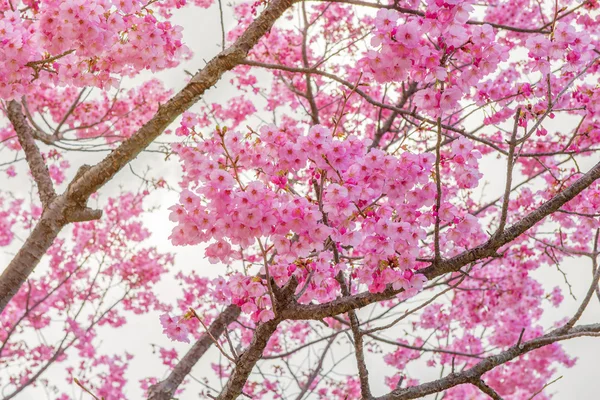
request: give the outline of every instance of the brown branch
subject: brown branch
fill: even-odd
[[[418,306],[410,310],[408,310],[400,316],[389,323],[379,327],[373,328],[363,331],[363,334],[371,334],[379,331],[386,330],[394,326],[401,321],[430,304],[438,298],[444,295],[448,292],[457,288],[464,280],[466,275],[459,278],[457,283],[451,285],[447,288],[436,294],[429,299]]]
[[[217,400],[233,400],[242,394],[242,390],[255,364],[261,359],[263,352],[267,345],[269,340],[274,333],[280,321],[279,319],[274,319],[258,326],[255,331],[251,344],[241,355],[229,380],[217,398]]]
[[[349,88],[360,96],[370,104],[376,107],[393,111],[397,113],[397,115],[414,118],[422,122],[428,123],[432,125],[436,125],[436,122],[415,113],[415,111],[405,110],[389,104],[383,103],[374,99],[365,92],[359,88],[359,82],[353,83],[345,80],[334,74],[323,71],[316,68],[309,68],[293,67],[277,64],[264,63],[246,59],[241,63],[245,65],[283,71],[295,73],[310,73],[323,76],[335,81]],[[465,134],[464,130],[443,123],[441,128],[462,134]]]
[[[346,332],[350,329],[343,329],[345,330],[340,330],[333,333],[327,336],[321,337],[317,339],[307,342],[291,350],[287,351],[283,353],[279,353],[274,355],[270,355],[262,357],[262,360],[269,360],[288,357],[306,348],[323,341],[330,339],[335,336],[340,335],[338,334]]]
[[[311,120],[313,125],[316,125],[320,123],[319,116],[319,110],[316,103],[312,87],[311,72],[305,72],[306,88],[306,97],[309,103]],[[302,43],[301,47],[302,61],[305,68],[309,69],[309,63],[307,46],[308,38],[308,31],[311,24],[309,23],[304,2],[301,3],[301,8],[304,25],[302,31]]]
[[[436,154],[435,167],[436,199],[436,208],[434,232],[434,255],[435,263],[439,263],[441,259],[440,238],[440,211],[442,199],[442,195],[441,168],[440,169],[441,157],[442,131],[441,126],[441,117],[437,117],[437,138],[435,156]]]
[[[85,92],[86,88],[84,87],[79,93],[78,95],[67,111],[63,116],[63,117],[55,129],[53,135],[55,138],[60,139],[61,137],[61,129],[68,119],[72,114],[79,104],[82,97]]]
[[[360,323],[356,314],[355,310],[349,310],[348,315],[354,340],[355,359],[356,359],[360,382],[362,399],[368,400],[372,398],[368,377],[369,373],[364,356],[364,335],[360,328]],[[350,290],[344,279],[345,278],[341,270],[336,278],[340,284],[343,296],[350,296]],[[339,259],[336,255],[336,263],[339,263]],[[334,255],[338,253],[334,251]]]
[[[504,196],[501,213],[500,224],[494,236],[498,236],[502,234],[506,225],[508,214],[508,209],[512,184],[512,178],[515,161],[515,151],[517,144],[517,140],[516,138],[518,129],[521,110],[518,107],[514,119],[514,124],[509,145],[509,149],[507,163],[507,170],[505,188]]]
[[[177,364],[169,374],[167,378],[149,388],[148,400],[170,400],[174,395],[179,386],[198,361],[208,350],[214,342],[212,337],[217,338],[223,334],[229,324],[235,321],[240,314],[240,308],[234,305],[230,305],[213,321],[206,333],[202,335],[185,355]]]
[[[222,346],[219,343],[217,337],[213,336],[212,334],[202,319],[196,312],[193,308],[190,308],[188,312],[192,314],[200,323],[207,334],[217,348],[221,353],[226,358],[235,364],[236,363],[236,359],[232,356],[226,353]]]
[[[271,307],[275,315],[277,315],[277,306],[275,298],[273,291],[273,283],[270,275],[269,266],[269,262],[267,258],[267,252],[262,244],[260,238],[257,238],[257,241],[261,250],[263,257],[263,261],[264,265],[268,291],[269,297],[271,301]]]
[[[68,55],[76,51],[73,49],[71,49],[55,56],[53,56],[34,61],[29,62],[25,65],[32,68],[39,68],[39,65],[50,63]]]
[[[24,153],[31,172],[38,188],[40,199],[45,209],[56,196],[52,181],[46,164],[34,140],[35,134],[33,130],[29,125],[25,116],[22,111],[21,104],[14,100],[9,102],[7,109],[7,115],[15,130]]]
[[[533,399],[545,389],[552,384],[556,382],[561,379],[562,379],[563,376],[560,376],[552,381],[547,383],[539,390],[532,395],[528,400],[532,400]]]
[[[597,289],[600,279],[600,268],[596,268],[596,270],[593,276],[591,284],[585,297],[572,318],[561,328],[560,332],[565,333],[569,331],[578,321],[589,304]],[[596,255],[592,256],[593,267],[596,259]],[[596,242],[598,238],[598,230],[595,237]]]
[[[598,241],[600,237],[600,229],[596,231],[596,234],[593,246],[593,252],[591,257],[592,261],[592,273],[594,277],[596,273],[599,266],[598,265],[598,247],[599,243]],[[600,301],[600,282],[597,282],[595,288],[596,295],[599,301]]]
[[[416,346],[410,345],[395,341],[383,338],[373,334],[369,333],[365,333],[366,336],[368,336],[374,340],[379,342],[398,347],[414,350],[421,352],[429,352],[434,353],[447,354],[464,357],[479,359],[485,359],[480,355],[484,352],[478,354],[455,351],[436,348],[426,348],[424,344],[421,346]]]
[[[36,123],[31,114],[28,107],[27,101],[25,97],[21,98],[23,110],[27,119],[29,123],[32,127],[32,133],[34,134],[34,138],[42,142],[47,145],[53,145],[57,138],[47,133]]]
[[[87,393],[91,395],[95,400],[100,400],[97,396],[83,385],[77,378],[73,378],[73,381],[83,390]]]
[[[481,378],[476,378],[478,379],[474,379],[471,383],[475,386],[477,387],[484,393],[494,400],[503,400],[501,396],[492,388],[485,383]]]
[[[374,137],[372,142],[368,148],[371,149],[378,147],[385,133],[387,133],[391,128],[395,120],[399,114],[396,109],[386,120],[381,128],[378,129]],[[398,109],[402,109],[410,98],[417,90],[417,82],[413,82],[409,84],[408,89],[402,91],[402,95],[395,107]]]

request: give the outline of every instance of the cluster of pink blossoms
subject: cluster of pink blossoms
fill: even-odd
[[[439,245],[446,258],[489,240],[479,225],[492,221],[487,230],[496,229],[499,209],[478,203],[473,192],[483,178],[479,166],[481,156],[507,151],[508,132],[519,107],[518,138],[526,134],[548,110],[548,92],[567,94],[554,100],[553,108],[585,117],[576,131],[553,132],[551,123],[540,124],[522,145],[516,170],[527,178],[549,168],[555,173],[543,175],[547,189],[536,193],[526,188],[515,190],[509,203],[509,223],[532,211],[579,176],[573,169],[562,169],[554,152],[587,150],[597,144],[598,88],[578,81],[577,90],[568,91],[571,79],[590,62],[590,39],[580,27],[590,25],[585,12],[568,14],[557,23],[553,39],[549,32],[523,33],[472,23],[472,1],[431,1],[423,12],[418,2],[397,2],[394,6],[412,8],[414,12],[379,11],[375,20],[374,50],[367,54],[348,49],[348,60],[363,59],[359,64],[334,62],[324,66],[313,34],[304,39],[301,33],[284,25],[273,29],[250,53],[257,63],[284,65],[275,75],[263,111],[274,112],[289,108],[306,119],[281,115],[277,128],[244,135],[228,132],[201,136],[211,124],[207,114],[218,111],[219,122],[237,129],[251,107],[244,97],[232,99],[229,107],[203,107],[200,114],[187,113],[177,132],[193,139],[177,150],[184,162],[183,194],[171,217],[178,223],[171,238],[183,244],[209,243],[205,254],[213,261],[238,266],[241,259],[247,268],[216,280],[218,302],[237,304],[257,324],[271,305],[266,284],[263,266],[261,247],[238,239],[236,224],[249,220],[247,235],[259,240],[273,262],[268,272],[282,285],[294,274],[306,287],[302,301],[323,302],[333,300],[340,291],[335,275],[343,270],[354,284],[375,292],[396,283],[400,270],[405,280],[417,276],[423,260],[431,257],[432,224],[438,216],[443,227]],[[413,326],[414,340],[398,339],[398,349],[384,359],[399,372],[385,381],[394,390],[408,364],[427,353],[418,350],[429,336],[447,351],[471,354],[513,346],[523,328],[528,339],[542,334],[539,320],[545,304],[559,305],[563,295],[555,287],[549,294],[530,274],[535,269],[564,259],[544,254],[548,248],[521,237],[498,259],[469,271],[471,277],[452,298],[451,305],[436,304],[426,307]],[[484,379],[510,398],[528,398],[552,378],[556,363],[571,367],[574,361],[556,344],[488,373]],[[589,234],[597,226],[597,219],[580,217],[598,212],[594,186],[564,208],[577,214],[559,213],[550,217],[565,224],[565,231],[547,240],[550,247],[572,242],[574,250],[589,251]],[[234,200],[255,187],[271,206],[287,205],[289,197],[309,206],[302,216],[319,237],[324,228],[325,245],[308,244],[308,257],[299,251],[309,239],[286,219],[284,225],[292,227],[287,235],[269,233],[270,213],[250,199]],[[346,115],[337,115],[340,87],[317,73],[310,75],[319,121],[335,134],[327,144],[304,139],[303,133],[312,116],[309,102],[304,96],[310,84],[304,74],[288,72],[285,67],[300,68],[312,65],[358,85],[364,94],[344,97]],[[353,134],[372,138],[392,111],[372,106],[366,99],[385,99],[393,105],[413,83],[416,89],[404,107],[406,123],[391,126],[400,132],[387,132],[379,144],[383,160],[412,158],[398,170],[382,168],[376,150],[368,150],[370,142]],[[313,28],[321,21],[324,34],[331,42],[360,34],[359,23],[349,17],[352,12],[335,3],[312,8],[307,17]],[[503,10],[519,14],[509,1],[487,8],[486,20],[529,29],[544,25],[539,12],[519,1],[527,18],[503,18]],[[443,143],[441,149],[442,200],[440,210],[435,209],[435,176],[431,177],[437,120],[430,116],[441,118]],[[390,232],[404,229],[403,224],[422,227],[407,259],[391,250],[402,240]],[[264,89],[249,66],[239,66],[233,83],[249,97]],[[428,366],[472,366],[479,358],[440,354],[427,358]],[[400,203],[394,201],[386,181],[379,190],[377,173],[389,180],[401,177],[419,181],[399,193]],[[539,57],[530,52],[529,38],[564,49],[563,57]],[[464,384],[446,392],[449,399],[477,398],[479,389]],[[235,8],[241,23],[229,36],[234,39],[252,19],[246,3]],[[536,64],[544,61],[561,70],[539,80]],[[215,195],[205,195],[224,182],[223,211],[219,211]],[[345,148],[338,140],[358,142],[367,152]],[[483,124],[469,136],[463,127],[473,128],[481,109]],[[575,23],[576,40],[561,31]],[[483,325],[486,335],[481,338],[468,333]],[[297,47],[305,40],[307,63]],[[213,236],[211,224],[217,224],[223,237]],[[395,253],[396,259],[386,265],[385,252]],[[340,147],[341,158],[331,151],[329,142]],[[276,348],[280,338],[274,335],[268,349]],[[386,85],[368,85],[371,76]],[[199,213],[208,228],[193,221]],[[272,193],[285,195],[279,203],[272,199]],[[416,385],[418,381],[408,378],[401,385]],[[356,208],[361,199],[372,207]],[[341,262],[335,263],[334,244]],[[254,223],[266,214],[264,225]],[[525,61],[512,61],[515,56],[526,57]],[[514,371],[526,371],[524,380]],[[330,329],[341,328],[328,320]],[[248,384],[248,394],[257,386]],[[528,232],[536,236],[537,226]]]
[[[370,50],[363,62],[367,68],[379,82],[404,81],[408,79],[429,85],[416,93],[415,100],[421,110],[435,116],[457,110],[462,96],[487,75],[495,71],[499,64],[508,58],[508,48],[495,40],[495,32],[490,25],[474,26],[466,24],[470,12],[473,8],[470,1],[430,1],[428,3],[425,16],[403,15],[394,10],[383,9],[379,10],[375,19],[375,31],[370,43],[380,50]],[[463,68],[454,68],[456,64],[467,65]]]
[[[557,23],[552,35],[540,35],[529,36],[525,43],[525,47],[529,50],[529,57],[535,61],[531,65],[532,71],[539,71],[545,74],[549,73],[553,62],[559,62],[564,63],[563,68],[564,72],[578,71],[583,66],[590,62],[594,56],[594,47],[591,43],[591,37],[581,32],[577,32],[571,24],[560,21]]]
[[[3,68],[0,74],[0,95],[6,99],[18,97],[31,91],[33,85],[41,83],[109,88],[117,83],[116,75],[131,76],[144,69],[155,71],[176,66],[181,58],[191,55],[188,49],[182,42],[181,28],[156,18],[143,1],[79,0],[57,1],[44,1],[44,7],[27,7],[23,12],[3,10],[0,19],[0,35],[2,42],[0,53],[0,64]],[[19,1],[13,1],[11,7],[20,7]]]
[[[17,222],[17,218],[20,213],[20,208],[22,204],[22,201],[14,201],[8,202],[6,198],[0,197],[0,247],[9,245],[13,241],[14,237],[13,227]]]
[[[264,257],[274,257],[268,271],[278,284],[284,284],[292,276],[296,276],[302,286],[307,282],[300,300],[325,302],[334,299],[340,287],[336,277],[340,271],[350,272],[356,285],[365,285],[372,292],[382,291],[389,285],[413,293],[421,287],[424,278],[417,271],[423,265],[416,258],[431,256],[431,249],[419,249],[418,242],[426,237],[425,227],[433,225],[437,213],[442,222],[451,226],[441,243],[445,252],[454,253],[480,232],[477,220],[445,201],[438,213],[434,208],[436,191],[430,175],[434,156],[429,153],[418,155],[406,152],[393,156],[376,149],[368,149],[368,141],[351,136],[338,140],[325,126],[313,126],[307,134],[291,130],[282,131],[271,125],[247,136],[221,129],[192,146],[176,145],[175,150],[183,161],[185,173],[183,185],[189,187],[181,193],[180,204],[172,207],[171,218],[176,224],[170,239],[177,245],[209,243],[204,252],[210,262],[230,263],[236,260],[247,263],[246,272],[232,275],[218,291],[220,298],[238,305],[258,322],[273,317],[265,280]],[[447,160],[459,169],[461,187],[473,187],[477,180],[477,155],[467,141],[457,140],[455,158]],[[247,271],[250,266],[257,266],[261,273],[255,276]],[[187,115],[181,124],[198,120]],[[185,126],[186,130],[195,131],[193,126]]]

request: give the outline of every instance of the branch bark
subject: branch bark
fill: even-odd
[[[238,398],[242,393],[243,388],[251,372],[255,365],[262,356],[263,352],[267,345],[269,340],[276,330],[280,322],[278,318],[259,325],[256,329],[252,342],[246,351],[240,356],[233,372],[226,385],[216,399],[219,400],[233,400]]]
[[[488,395],[491,399],[496,400],[503,400],[501,396],[492,388],[485,383],[482,379],[478,378],[471,382],[474,386],[475,386],[479,388],[482,392]]]
[[[25,154],[26,160],[38,188],[40,200],[45,209],[56,196],[52,181],[49,175],[49,171],[37,146],[34,139],[35,133],[28,123],[25,115],[23,114],[21,104],[14,100],[8,102],[7,111],[7,115],[15,130],[20,144]]]
[[[65,214],[75,206],[68,204],[64,196],[62,195],[55,198],[44,211],[40,219],[29,236],[26,241],[4,271],[0,277],[0,314],[32,272],[67,222]]]

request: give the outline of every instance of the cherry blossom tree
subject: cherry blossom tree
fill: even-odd
[[[0,277],[0,394],[3,399],[18,398],[31,389],[60,400],[82,397],[125,400],[133,386],[140,386],[147,399],[200,398],[415,399],[430,395],[446,399],[551,399],[557,368],[577,365],[561,342],[600,335],[600,322],[585,324],[581,317],[599,301],[600,171],[599,2],[559,0],[406,0],[383,2],[355,0],[275,0],[226,4],[204,0],[10,0],[0,3],[0,94],[3,115],[0,145],[0,246],[13,250]],[[189,347],[183,352],[163,345],[152,345],[166,371],[161,377],[127,369],[135,354],[106,351],[102,332],[135,328],[142,340],[150,329]],[[204,62],[194,59],[193,33],[178,26],[176,14],[182,11],[208,20],[220,15],[216,56]],[[193,268],[181,268],[179,255],[154,245],[148,219],[156,209],[169,211],[170,244],[193,249],[199,261]],[[574,294],[564,262],[575,259],[589,265],[585,292]],[[181,71],[181,87],[169,88],[157,77],[165,70]],[[558,270],[566,279],[560,287],[546,288],[540,276]],[[575,313],[559,315],[554,311],[568,295],[578,298]],[[148,198],[176,192],[177,203],[152,203]],[[131,320],[144,315],[154,316],[151,327],[131,326]],[[68,381],[56,382],[47,377],[54,368],[64,371]],[[178,178],[162,176],[165,165],[178,165]],[[137,157],[151,169],[140,174],[130,165]],[[178,289],[163,294],[158,286],[170,278]],[[207,358],[212,370],[192,373],[193,367]],[[214,85],[229,98],[211,101]],[[183,71],[183,63],[196,62],[197,73]],[[205,270],[211,263],[218,274],[210,279]],[[116,194],[105,186],[122,183]]]

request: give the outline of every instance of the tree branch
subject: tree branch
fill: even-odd
[[[336,333],[329,339],[320,357],[316,366],[308,378],[305,384],[302,386],[301,391],[296,398],[296,400],[301,400],[310,388],[317,377],[318,377],[323,365],[324,360],[332,344],[334,343],[338,333]]]
[[[319,116],[319,110],[316,103],[312,87],[311,72],[305,72],[306,88],[306,97],[309,103],[310,109],[310,115],[313,125],[316,125],[320,123]],[[303,22],[304,25],[302,31],[302,43],[301,50],[303,66],[308,69],[309,67],[309,63],[307,46],[308,38],[308,31],[311,24],[309,23],[304,2],[301,3]]]
[[[576,312],[570,320],[563,327],[561,332],[567,333],[577,322],[581,317],[583,313],[589,304],[590,301],[597,289],[600,279],[600,268],[597,268],[593,276],[591,284],[585,297]],[[593,263],[595,260],[597,255],[593,255],[592,257]],[[598,234],[596,234],[595,240],[599,239],[598,238]]]
[[[232,400],[236,399],[242,394],[242,390],[251,372],[255,365],[262,356],[263,352],[267,345],[269,340],[277,328],[280,321],[279,319],[274,319],[258,326],[255,331],[252,341],[250,345],[239,358],[234,370],[226,385],[217,398],[217,400]]]
[[[360,323],[356,314],[355,310],[350,310],[348,313],[350,324],[354,339],[355,359],[356,359],[360,382],[362,399],[368,400],[372,398],[368,376],[369,372],[365,362],[364,351],[364,335],[360,328]],[[340,284],[343,296],[349,296],[350,292],[349,288],[345,281],[341,270],[336,278]],[[335,260],[339,262],[337,255]]]
[[[305,68],[293,67],[277,64],[264,63],[246,59],[241,63],[245,65],[283,71],[294,73],[310,73],[326,77],[343,85],[349,88],[363,98],[366,102],[378,108],[390,110],[397,113],[397,115],[414,118],[422,122],[428,123],[432,125],[437,125],[436,121],[433,121],[418,114],[414,111],[408,110],[404,110],[393,105],[387,104],[374,99],[365,92],[359,88],[359,84],[347,81],[334,74],[314,68]],[[465,131],[450,125],[442,124],[442,128],[451,131],[465,135]]]
[[[423,17],[425,17],[425,12],[400,6],[395,2],[389,5],[358,0],[311,0],[313,1],[322,2],[324,1],[329,2],[350,4],[352,5],[368,7],[380,9],[392,9],[404,14],[413,15]],[[487,24],[497,29],[499,29],[523,33],[541,33],[546,34],[550,32],[547,28],[550,26],[547,24],[538,28],[525,28],[506,25],[483,21],[470,20],[465,23],[472,25],[483,25]],[[563,18],[577,9],[582,6],[580,5],[567,12],[562,14],[558,19]]]
[[[515,161],[515,151],[517,144],[517,139],[516,139],[521,109],[518,107],[514,119],[514,124],[509,145],[509,149],[507,163],[507,170],[504,195],[499,226],[495,235],[498,236],[502,234],[506,225],[508,214],[508,209],[512,184],[512,178]]]
[[[503,400],[501,396],[496,393],[496,391],[485,383],[481,378],[476,378],[478,379],[474,379],[471,383],[475,386],[477,387],[484,393],[494,400]]]
[[[442,181],[440,164],[441,162],[441,148],[442,140],[441,117],[437,117],[437,138],[435,154],[436,155],[435,166],[436,199],[435,208],[434,242],[434,255],[435,263],[439,263],[441,259],[440,238],[440,211],[442,199]]]
[[[50,203],[56,196],[52,181],[46,164],[34,140],[35,133],[29,125],[25,116],[22,111],[21,104],[14,100],[9,102],[7,109],[7,115],[15,130],[24,153],[31,172],[38,188],[40,199],[44,208],[47,208]]]
[[[369,150],[378,147],[383,137],[391,128],[393,124],[399,113],[396,109],[386,120],[382,127],[378,129],[374,137],[372,143],[368,146]],[[406,90],[403,90],[402,95],[395,107],[398,109],[402,109],[413,94],[415,94],[417,90],[417,82],[411,82]]]

